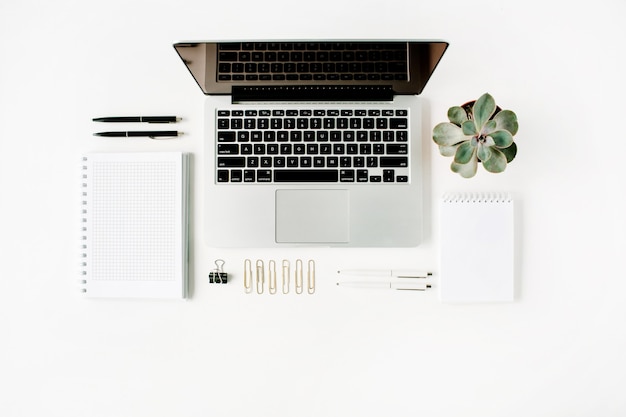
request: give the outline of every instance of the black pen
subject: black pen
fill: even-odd
[[[94,133],[94,136],[109,137],[128,137],[126,138],[135,137],[148,137],[152,138],[161,137],[159,138],[168,137],[175,137],[181,134],[177,131],[112,131],[108,132],[100,132]]]
[[[159,123],[173,123],[178,121],[178,118],[175,116],[130,116],[128,117],[107,117],[93,118],[92,120],[95,122],[136,122]]]

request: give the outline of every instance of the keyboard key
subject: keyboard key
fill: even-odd
[[[387,154],[394,154],[392,155],[401,154],[407,154],[408,152],[408,145],[406,144],[387,144],[386,147]]]
[[[218,157],[217,162],[217,166],[222,168],[235,167],[239,167],[243,168],[246,165],[244,157]]]
[[[229,50],[233,50],[237,51],[241,49],[241,43],[229,42],[227,43],[220,43],[219,46],[219,50],[225,51]]]
[[[408,119],[404,118],[391,118],[389,122],[390,124],[390,128],[393,129],[407,129],[408,127]]]
[[[356,172],[356,176],[357,182],[367,182],[369,178],[368,171],[367,169],[358,169]]]
[[[227,61],[231,62],[239,60],[238,59],[238,53],[236,52],[220,52],[219,55],[219,61]]]
[[[383,156],[381,157],[380,158],[380,166],[383,167],[408,167],[408,157],[387,157]]]
[[[229,180],[229,171],[227,170],[218,170],[217,173],[217,181],[220,182],[228,182]]]
[[[272,171],[270,170],[258,170],[257,173],[257,181],[260,182],[271,182],[272,180]]]
[[[259,158],[257,157],[248,157],[247,160],[247,167],[252,168],[257,168],[259,165]]]
[[[343,182],[354,182],[355,180],[355,171],[353,170],[340,170],[340,181]]]
[[[245,183],[255,182],[256,180],[256,171],[251,169],[247,169],[249,170],[244,170],[244,176],[243,178]]]
[[[218,154],[222,155],[229,154],[239,154],[239,145],[235,144],[224,144],[220,143],[219,145],[218,143]]]
[[[230,181],[233,182],[242,182],[242,170],[231,170],[230,175],[231,176]]]
[[[338,182],[339,176],[338,170],[326,170],[304,169],[293,170],[291,169],[280,169],[274,171],[274,181],[277,182]]]

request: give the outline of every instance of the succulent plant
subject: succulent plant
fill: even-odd
[[[433,140],[438,145],[441,155],[455,157],[451,165],[451,170],[465,178],[471,178],[476,174],[479,161],[488,172],[497,173],[504,171],[508,163],[516,157],[517,147],[513,139],[518,130],[517,116],[513,111],[500,109],[491,95],[487,93],[474,102],[470,102],[460,106],[451,107],[448,111],[449,122],[440,123],[433,128]]]

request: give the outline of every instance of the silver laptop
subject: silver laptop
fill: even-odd
[[[207,99],[205,109],[205,240],[212,247],[332,246],[337,247],[416,247],[422,239],[422,172],[421,111],[418,97],[448,46],[443,41],[290,41],[184,42],[173,45]]]

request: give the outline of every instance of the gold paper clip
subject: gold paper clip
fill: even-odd
[[[256,263],[256,289],[258,294],[262,294],[264,290],[264,264],[262,260],[257,260]]]
[[[268,283],[268,289],[270,294],[276,294],[277,290],[276,268],[276,265],[274,260],[270,260],[268,266],[268,276],[269,274]]]
[[[250,259],[245,259],[244,264],[244,284],[245,292],[247,293],[251,293],[252,291],[253,286],[252,281],[252,270],[251,263]]]
[[[302,294],[303,290],[303,265],[302,260],[298,259],[296,260],[295,281],[295,290],[297,294]]]
[[[282,263],[282,290],[283,294],[285,294],[289,293],[290,279],[290,262],[287,260],[283,260]]]
[[[308,261],[307,282],[307,290],[309,294],[314,294],[315,290],[315,263],[312,259]]]

